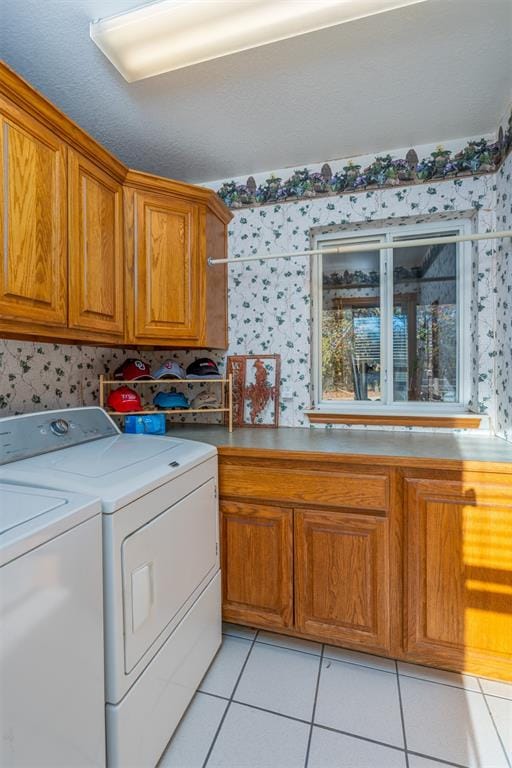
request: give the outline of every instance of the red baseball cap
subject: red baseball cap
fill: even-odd
[[[150,365],[139,359],[129,358],[120,366],[114,371],[114,379],[121,380],[131,381],[145,379],[152,379]]]
[[[118,412],[122,412],[142,410],[141,400],[137,392],[126,386],[122,386],[110,392],[107,399],[107,405],[114,410]]]

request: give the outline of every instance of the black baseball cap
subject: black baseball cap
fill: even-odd
[[[186,377],[192,379],[198,379],[202,378],[209,379],[217,379],[222,377],[215,362],[209,358],[198,358],[186,368]]]

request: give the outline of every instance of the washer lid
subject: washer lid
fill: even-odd
[[[0,489],[0,534],[25,523],[41,515],[61,507],[67,503],[64,497],[56,495],[48,496],[41,496],[36,489],[27,489],[17,486],[9,486],[1,484]]]
[[[5,482],[0,482],[0,567],[72,529],[101,512],[101,507],[99,499],[86,495],[64,491],[52,491],[27,485]]]

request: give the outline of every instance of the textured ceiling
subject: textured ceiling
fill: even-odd
[[[128,85],[89,38],[89,21],[141,5],[139,0],[0,0],[0,51],[3,59],[130,167],[190,181],[206,181],[423,143],[491,132],[510,101],[512,90],[512,0],[433,0],[134,83]]]

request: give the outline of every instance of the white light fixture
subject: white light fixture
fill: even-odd
[[[129,83],[135,81],[249,49],[398,8],[427,0],[160,0],[118,15],[92,22],[90,26],[90,37]]]

